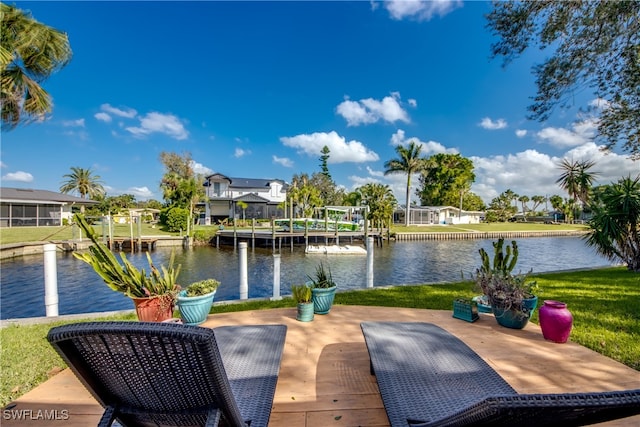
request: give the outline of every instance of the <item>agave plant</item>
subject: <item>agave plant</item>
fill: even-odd
[[[143,269],[139,269],[130,263],[124,253],[120,251],[121,264],[113,253],[106,245],[99,241],[96,233],[93,228],[82,215],[76,214],[74,218],[75,223],[82,229],[93,244],[87,252],[73,252],[75,257],[92,266],[94,270],[112,290],[120,292],[131,298],[141,298],[166,295],[171,295],[174,299],[179,287],[176,281],[181,268],[180,264],[174,267],[174,253],[171,254],[168,267],[163,266],[156,268],[148,252],[146,254],[150,270],[149,274]]]

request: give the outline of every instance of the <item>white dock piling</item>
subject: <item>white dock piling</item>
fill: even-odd
[[[43,246],[44,258],[44,274],[45,296],[45,308],[47,317],[56,317],[59,315],[58,306],[59,301],[58,296],[57,275],[56,252],[56,244],[46,244]]]
[[[239,274],[240,280],[239,299],[241,300],[248,299],[248,283],[247,260],[247,242],[239,242]]]
[[[373,288],[373,276],[374,242],[374,237],[367,237],[367,243],[366,247],[367,251],[367,267],[366,276],[367,288]]]
[[[279,254],[273,254],[274,263],[273,274],[273,291],[271,300],[274,301],[281,300],[280,291],[280,277],[281,255]]]

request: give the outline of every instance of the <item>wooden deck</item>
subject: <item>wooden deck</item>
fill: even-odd
[[[288,326],[286,341],[270,424],[274,427],[389,426],[374,376],[370,375],[368,354],[359,325],[361,321],[415,321],[435,323],[463,340],[493,367],[520,393],[590,392],[640,388],[640,372],[630,368],[574,343],[558,344],[544,340],[538,326],[530,323],[524,330],[512,330],[498,326],[491,315],[483,314],[478,322],[470,323],[452,318],[452,311],[350,306],[334,306],[329,315],[316,315],[313,322],[306,323],[295,321],[295,309],[291,308],[211,315],[203,326],[212,327],[225,325],[282,323]],[[2,426],[34,426],[51,425],[82,426],[95,425],[103,410],[69,371],[65,370],[17,400],[11,412],[3,412]],[[608,426],[640,426],[640,416],[601,424]],[[58,416],[59,420],[44,421],[37,416]],[[23,420],[11,419],[12,414],[22,414]]]

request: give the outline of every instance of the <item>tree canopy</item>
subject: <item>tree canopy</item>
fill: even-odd
[[[22,123],[40,119],[52,111],[52,97],[39,85],[52,74],[67,65],[73,55],[67,35],[60,31],[34,20],[31,14],[4,3],[0,3],[0,110],[3,129],[10,130]]]
[[[534,67],[533,72],[536,78],[537,94],[529,108],[531,119],[542,121],[548,119],[556,106],[563,108],[573,104],[575,93],[589,87],[600,100],[599,117],[597,123],[598,135],[608,150],[619,144],[635,158],[640,158],[640,1],[576,1],[552,0],[548,1],[494,1],[493,11],[488,15],[488,28],[500,39],[492,45],[493,57],[503,56],[505,66],[532,45],[537,45],[548,53],[546,61]]]
[[[426,161],[425,166],[420,175],[419,180],[421,185],[416,192],[424,206],[459,206],[462,198],[468,193],[475,178],[473,162],[469,159],[456,154],[439,153],[432,156]]]
[[[622,178],[617,182],[603,188],[595,193],[594,214],[588,223],[592,231],[586,236],[586,242],[600,253],[611,260],[620,260],[626,263],[629,270],[640,272],[640,175],[634,179],[630,177]]]

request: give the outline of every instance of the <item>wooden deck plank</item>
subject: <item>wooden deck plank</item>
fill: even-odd
[[[210,315],[204,327],[229,325],[281,323],[288,326],[287,335],[270,423],[270,427],[381,426],[389,426],[374,376],[370,375],[368,354],[360,328],[361,321],[418,321],[435,323],[463,340],[493,367],[520,393],[584,392],[640,388],[640,372],[630,368],[574,343],[558,344],[543,340],[539,326],[530,323],[524,330],[512,330],[499,326],[491,315],[482,314],[480,321],[469,323],[453,318],[450,311],[373,307],[335,306],[329,315],[316,315],[314,321],[306,323],[295,321],[295,309],[290,308]],[[71,426],[95,425],[103,410],[67,369],[15,401],[14,411],[31,410],[68,411],[69,419],[48,421],[24,419],[25,412],[13,412],[24,416],[20,421],[10,413],[3,413],[2,426],[60,425]],[[640,425],[640,415],[601,425],[623,427]]]

